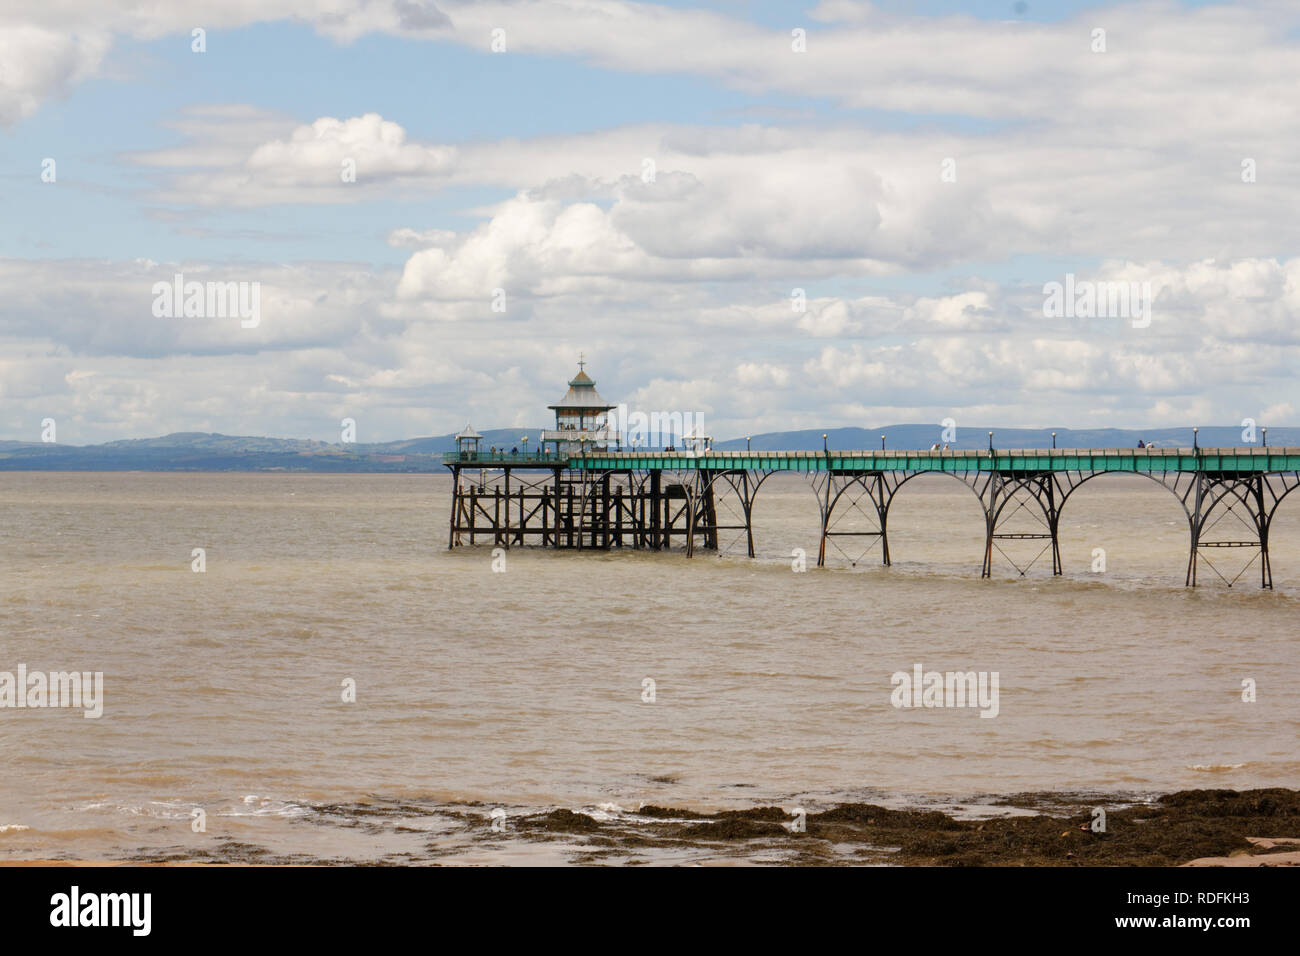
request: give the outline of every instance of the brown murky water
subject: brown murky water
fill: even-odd
[[[758,556],[509,551],[504,573],[493,572],[490,547],[446,551],[447,477],[0,473],[0,671],[102,671],[103,717],[88,720],[76,709],[0,709],[0,857],[557,861],[572,857],[565,844],[533,844],[511,820],[559,807],[622,822],[642,803],[698,810],[775,805],[813,809],[850,801],[971,808],[997,795],[1042,789],[1114,799],[1188,788],[1300,785],[1300,504],[1285,503],[1272,533],[1276,592],[1261,592],[1249,570],[1236,587],[1182,588],[1188,533],[1180,504],[1144,478],[1100,478],[1072,497],[1062,517],[1065,577],[1052,580],[1046,555],[1021,579],[1004,561],[991,581],[979,580],[984,525],[974,496],[943,476],[913,481],[891,511],[892,569],[873,551],[854,567],[834,550],[830,569],[816,569],[817,506],[806,479],[782,476],[765,485],[756,508]],[[998,672],[999,715],[987,720],[974,708],[894,708],[890,676],[919,664],[926,670]],[[639,850],[649,862],[677,862],[674,850]],[[809,552],[808,573],[791,571],[793,548]],[[206,572],[191,571],[192,549],[206,549]],[[1258,701],[1242,702],[1242,679],[1256,681]],[[1106,572],[1092,572],[1093,549],[1106,549]],[[342,701],[344,680],[355,680],[356,702]],[[506,811],[501,833],[491,830],[493,808]],[[645,678],[655,681],[654,701],[642,700]],[[1038,547],[1021,541],[1022,564]]]

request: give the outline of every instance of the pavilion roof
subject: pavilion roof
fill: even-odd
[[[617,407],[605,401],[596,391],[594,379],[587,375],[580,362],[580,369],[576,376],[568,382],[569,389],[559,402],[548,406],[549,409],[556,410],[606,411]]]

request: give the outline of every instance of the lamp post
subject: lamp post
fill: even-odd
[[[746,449],[748,453],[750,450],[751,437],[747,435],[746,440]]]
[[[993,440],[994,432],[990,430],[988,433],[989,443],[988,449],[991,455],[993,452]]]
[[[528,436],[526,435],[521,437],[521,443],[523,450],[524,455],[526,458],[528,453],[527,450]]]
[[[1262,446],[1267,448],[1267,428],[1265,427],[1261,429],[1262,437]]]
[[[825,432],[823,435],[824,453],[828,454],[828,436]]]
[[[1193,430],[1194,436],[1194,440],[1193,449],[1196,450],[1199,448],[1198,441],[1198,436],[1199,428],[1194,426]]]
[[[1052,448],[1055,450],[1057,446],[1056,442],[1057,434],[1054,430],[1051,434],[1052,436]]]

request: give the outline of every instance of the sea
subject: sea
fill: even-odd
[[[8,473],[0,473],[0,674],[79,672],[102,688],[95,706],[0,706],[0,860],[29,859],[421,864],[564,863],[592,859],[589,839],[540,833],[522,823],[564,809],[601,823],[603,860],[644,864],[772,861],[770,845],[664,846],[637,838],[645,806],[671,815],[776,806],[793,815],[857,802],[970,815],[1005,813],[1007,796],[1041,792],[1119,804],[1181,789],[1298,786],[1300,774],[1300,500],[1283,502],[1270,534],[1274,590],[1260,589],[1258,550],[1219,548],[1199,570],[1200,587],[1185,588],[1189,530],[1179,499],[1145,477],[1102,476],[1074,492],[1061,513],[1062,575],[1054,577],[1041,539],[1000,539],[990,579],[981,579],[985,522],[975,495],[951,476],[922,476],[903,487],[889,515],[891,567],[872,538],[835,537],[818,568],[819,502],[809,477],[775,475],[755,498],[753,559],[742,537],[724,531],[717,551],[669,551],[448,548],[449,476],[269,473]],[[902,676],[978,674],[997,700],[902,699]]]

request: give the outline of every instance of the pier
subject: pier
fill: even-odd
[[[986,521],[982,577],[989,577],[999,556],[1022,575],[1049,553],[1053,576],[1062,574],[1059,540],[1060,515],[1071,495],[1087,481],[1104,474],[1137,474],[1162,486],[1179,500],[1188,521],[1189,547],[1184,584],[1197,587],[1205,564],[1219,581],[1231,587],[1256,565],[1261,588],[1273,587],[1268,533],[1280,502],[1300,484],[1300,448],[1260,447],[1005,450],[992,447],[980,450],[718,451],[706,446],[674,451],[617,450],[595,407],[608,411],[582,370],[557,410],[557,429],[542,432],[547,441],[535,450],[480,450],[478,435],[468,426],[443,461],[453,476],[448,548],[482,543],[503,547],[530,545],[560,549],[669,549],[718,551],[723,538],[743,542],[748,557],[755,557],[753,511],[756,496],[770,476],[788,471],[807,475],[818,502],[821,521],[817,566],[826,566],[828,549],[859,548],[879,552],[882,564],[889,566],[889,510],[900,490],[917,476],[940,473],[964,484],[977,498]],[[1248,549],[1249,559],[1232,577],[1215,566],[1221,549]],[[1013,560],[1004,546],[1011,541],[1042,542],[1031,561]]]

